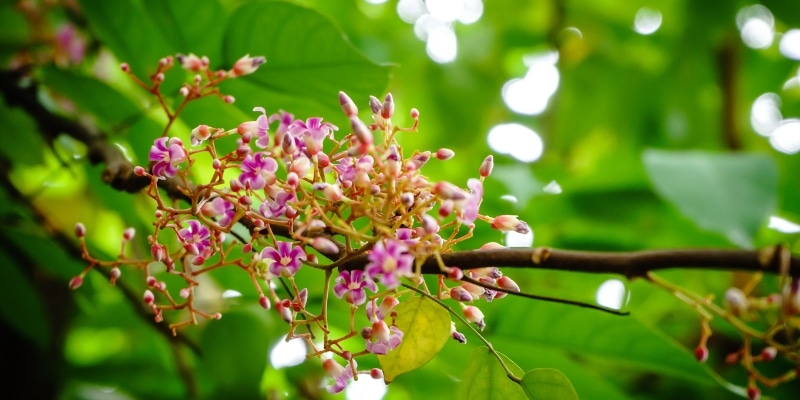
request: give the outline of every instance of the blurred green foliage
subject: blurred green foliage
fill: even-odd
[[[590,250],[631,250],[685,247],[761,247],[781,242],[800,251],[800,235],[767,228],[770,215],[800,223],[800,157],[775,150],[751,125],[751,107],[762,93],[777,93],[784,118],[800,117],[800,92],[796,83],[798,64],[778,51],[780,34],[800,27],[800,2],[764,1],[774,17],[775,42],[761,50],[744,46],[736,15],[752,2],[553,0],[484,2],[482,18],[472,24],[452,23],[459,44],[456,60],[442,65],[430,60],[412,25],[399,19],[396,0],[374,5],[362,0],[281,2],[233,0],[117,1],[79,0],[76,6],[47,6],[34,0],[0,4],[0,60],[6,69],[22,61],[20,53],[45,62],[31,71],[32,79],[43,84],[40,100],[51,108],[104,131],[138,163],[145,163],[150,144],[166,122],[156,104],[115,67],[124,60],[144,80],[161,57],[180,52],[209,56],[213,68],[228,68],[242,54],[265,55],[268,61],[255,75],[224,84],[223,91],[237,98],[231,107],[212,97],[189,105],[171,133],[186,138],[190,129],[200,123],[229,128],[256,117],[251,108],[284,109],[301,118],[317,115],[345,127],[335,94],[343,89],[366,111],[368,96],[393,92],[398,116],[415,107],[421,111],[420,131],[400,137],[405,149],[435,150],[443,146],[456,151],[455,159],[426,165],[429,177],[463,185],[490,152],[486,134],[497,124],[517,122],[536,131],[545,145],[541,158],[529,164],[495,153],[496,171],[487,181],[482,210],[488,214],[518,213],[534,229],[535,245]],[[280,340],[287,326],[274,314],[261,311],[247,277],[236,270],[214,273],[207,304],[224,313],[224,319],[178,332],[200,346],[198,353],[160,333],[136,310],[144,282],[136,271],[122,271],[135,297],[130,300],[98,273],[90,274],[82,289],[69,293],[66,282],[83,268],[83,262],[52,234],[55,230],[70,234],[75,221],[86,223],[94,250],[108,258],[117,253],[122,229],[134,225],[139,233],[134,253],[148,254],[145,239],[152,206],[144,196],[116,192],[101,181],[100,168],[88,165],[83,145],[65,137],[50,141],[37,133],[36,122],[18,109],[0,106],[4,183],[0,201],[4,229],[0,233],[2,360],[14,368],[10,389],[56,398],[325,398],[318,360],[275,370],[267,352]],[[513,297],[486,304],[487,338],[522,369],[556,368],[569,378],[581,399],[736,398],[726,381],[746,384],[743,369],[723,363],[725,355],[739,348],[739,336],[723,323],[714,323],[708,364],[698,364],[691,355],[701,329],[696,314],[677,299],[643,282],[628,282],[628,318]],[[460,382],[477,367],[467,362],[479,340],[468,335],[467,347],[449,341],[440,355],[419,370],[399,377],[389,387],[386,399],[457,398]],[[501,96],[504,83],[526,75],[525,59],[557,50],[558,87],[543,113],[527,116],[511,111]],[[612,277],[553,272],[515,270],[508,273],[528,292],[592,302],[599,286]],[[49,61],[53,41],[41,38],[69,21],[88,42],[86,57],[77,63]],[[720,298],[726,288],[742,282],[739,274],[677,271],[663,275],[697,292]],[[634,31],[634,19],[643,6],[660,12],[663,21],[657,31],[647,36]],[[505,238],[481,224],[464,250]],[[795,381],[764,393],[775,398],[793,398],[800,389]],[[44,11],[41,21],[23,17],[22,4],[34,4]],[[767,375],[783,372],[789,364],[780,359],[762,368]],[[756,289],[765,294],[778,290],[774,279],[767,279]],[[553,180],[562,188],[558,195],[542,189]],[[168,85],[183,78],[177,68],[167,75]],[[242,297],[221,297],[226,289],[241,291]]]

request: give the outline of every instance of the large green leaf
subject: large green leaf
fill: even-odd
[[[523,400],[528,398],[520,385],[510,379],[498,359],[485,347],[479,347],[474,350],[467,364],[463,379],[459,399],[488,400],[494,399],[509,400]],[[500,354],[503,361],[513,374],[519,377],[523,376],[523,371],[512,361],[504,355]]]
[[[203,333],[200,344],[203,350],[201,365],[213,383],[216,395],[231,398],[259,398],[259,382],[267,365],[267,353],[273,337],[273,330],[264,310],[238,309],[224,314],[221,320],[210,322]]]
[[[449,313],[443,308],[430,299],[423,297],[415,297],[402,302],[394,309],[397,313],[396,325],[404,334],[401,344],[384,356],[378,356],[378,360],[384,372],[384,379],[388,383],[395,379],[398,375],[420,368],[432,359],[439,353],[449,337],[450,329],[450,322]]]
[[[532,370],[526,373],[522,381],[522,385],[529,398],[535,400],[543,399],[552,400],[577,400],[578,396],[567,377],[562,373],[556,369],[544,368]]]
[[[101,0],[80,0],[81,8],[89,21],[91,29],[101,41],[113,51],[119,60],[130,64],[134,73],[144,80],[154,72],[158,61],[162,57],[179,52],[186,53],[192,52],[211,57],[218,56],[222,30],[226,22],[226,15],[218,1],[204,1],[201,5],[191,0],[172,0],[167,2],[155,0],[136,1],[130,0],[107,1]],[[211,62],[216,66],[221,60],[211,58]]]
[[[715,154],[695,151],[687,152],[678,152],[650,150],[644,153],[643,160],[656,192],[666,200],[674,205],[687,217],[703,228],[723,234],[733,243],[742,247],[752,247],[753,238],[776,204],[777,178],[777,167],[773,159],[765,155],[753,154]]]
[[[490,337],[498,337],[502,339],[513,339],[518,343],[528,343],[562,349],[577,354],[600,357],[607,360],[635,366],[641,370],[672,376],[706,385],[715,385],[714,378],[711,371],[704,365],[697,363],[689,351],[682,348],[668,337],[640,323],[635,316],[619,316],[558,304],[510,299],[503,304],[502,315],[497,314],[496,327]],[[529,349],[522,348],[520,351],[530,355]],[[487,315],[490,325],[492,319]]]
[[[236,10],[231,17],[224,43],[224,56],[227,64],[231,65],[240,57],[246,54],[267,56],[267,63],[260,67],[257,73],[229,82],[226,92],[233,93],[237,99],[236,104],[249,113],[254,106],[263,106],[273,112],[281,108],[293,113],[300,118],[332,112],[337,116],[341,115],[337,98],[338,90],[346,91],[361,109],[367,109],[368,95],[381,95],[388,82],[388,68],[379,66],[369,60],[354,48],[335,25],[327,18],[312,10],[291,3],[266,1],[251,1]]]
[[[0,282],[0,317],[10,326],[26,337],[42,351],[46,351],[50,343],[51,335],[43,302],[29,278],[22,274],[22,268],[30,268],[30,265],[18,262],[23,260],[14,260],[12,254],[7,254],[5,249],[0,249],[0,263],[3,267],[3,278]],[[22,251],[20,247],[15,251]]]

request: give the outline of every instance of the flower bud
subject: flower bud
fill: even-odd
[[[154,261],[162,261],[164,257],[165,252],[163,246],[156,242],[154,242],[151,246],[151,255]]]
[[[292,323],[292,313],[290,309],[291,305],[288,299],[282,301],[275,304],[275,309],[279,314],[282,318],[282,319],[288,323]]]
[[[145,176],[146,172],[146,171],[143,167],[139,166],[135,166],[133,170],[134,174],[137,176]]]
[[[372,368],[369,373],[370,377],[374,379],[382,379],[384,378],[384,374],[382,370],[378,368]]]
[[[484,316],[480,309],[474,306],[467,306],[462,309],[462,311],[465,317],[469,322],[475,323],[478,328],[482,331],[485,327]]]
[[[68,287],[72,290],[78,289],[82,284],[84,279],[80,276],[74,276],[69,282]]]
[[[466,194],[459,188],[451,183],[444,181],[442,181],[435,184],[431,192],[446,200],[453,200],[457,201],[466,199]]]
[[[201,124],[192,130],[190,136],[192,145],[196,146],[200,144],[211,136],[211,131],[208,125]]]
[[[226,95],[223,97],[223,101],[228,104],[233,104],[235,101],[235,97],[231,95]]]
[[[373,142],[373,137],[372,133],[364,123],[356,116],[352,116],[350,120],[353,133],[358,140],[360,146],[359,146],[362,150],[368,148]]]
[[[740,289],[735,287],[731,287],[726,290],[724,299],[725,303],[733,315],[739,316],[743,314],[748,310],[749,306],[749,301],[747,297]]]
[[[269,299],[266,296],[262,295],[261,295],[259,299],[259,303],[263,309],[268,310],[271,308],[271,304]]]
[[[374,96],[370,96],[370,98],[369,102],[370,108],[373,114],[380,114],[381,112],[382,105],[379,99]]]
[[[213,314],[213,318],[217,320],[220,320],[222,316],[223,315],[219,312],[217,312]]]
[[[130,241],[135,235],[135,228],[131,227],[127,228],[123,231],[123,240],[126,241]]]
[[[335,202],[341,200],[343,196],[341,189],[338,185],[332,185],[328,184],[322,191],[325,198],[329,201]]]
[[[496,280],[497,286],[508,291],[520,293],[520,289],[517,283],[507,276],[503,276]]]
[[[760,400],[761,396],[761,392],[760,391],[757,387],[753,386],[747,388],[747,395],[749,400]]]
[[[149,305],[154,303],[154,295],[152,291],[148,289],[144,291],[143,298],[144,303]]]
[[[146,284],[150,287],[154,287],[156,286],[158,282],[156,278],[153,276],[148,276],[146,279]]]
[[[775,359],[777,355],[777,350],[775,347],[769,346],[762,349],[761,356],[763,361],[770,361]]]
[[[501,215],[491,220],[491,226],[495,229],[501,231],[514,231],[521,234],[526,234],[530,232],[528,225],[523,221],[519,220],[516,216],[510,215]]]
[[[339,101],[341,106],[344,113],[347,117],[355,117],[358,113],[358,108],[349,96],[345,92],[341,91],[338,94]]]
[[[426,233],[431,234],[439,232],[439,225],[436,219],[427,214],[423,214],[421,220],[422,218],[422,226]]]
[[[249,54],[244,56],[237,60],[233,67],[229,72],[230,77],[236,77],[253,73],[258,69],[258,67],[266,62],[266,59],[262,56],[254,57],[250,57]]]
[[[120,65],[120,69],[124,72],[130,72],[130,67],[128,63],[121,63]]]
[[[191,289],[189,288],[182,288],[179,292],[179,296],[184,299],[188,298],[191,293]]]
[[[419,111],[415,108],[412,108],[410,111],[410,115],[412,119],[418,119],[420,115]]]
[[[394,110],[394,102],[391,93],[388,93],[385,98],[381,111],[381,115],[384,119],[388,119],[392,117]]]
[[[473,298],[469,291],[468,291],[461,286],[456,286],[450,289],[450,296],[453,300],[461,302],[468,302],[473,300]]]
[[[110,283],[115,286],[116,281],[120,278],[121,274],[121,270],[117,267],[113,267],[110,271]]]
[[[491,173],[493,169],[494,162],[493,161],[493,157],[492,155],[488,155],[484,160],[481,165],[479,169],[479,173],[482,178],[484,178],[488,177]]]
[[[699,346],[695,348],[694,353],[695,358],[698,362],[703,363],[707,361],[709,355],[709,351],[707,347],[703,346]]]
[[[179,89],[179,93],[182,97],[186,97],[188,96],[190,91],[188,87],[184,86]]]
[[[436,155],[437,159],[442,160],[448,160],[454,157],[455,153],[453,150],[446,148],[439,148],[441,149],[437,150]]]
[[[313,239],[312,243],[312,247],[318,251],[323,254],[330,255],[334,255],[339,253],[339,249],[333,241],[324,237],[318,236]]]
[[[75,235],[79,238],[81,238],[85,237],[86,231],[86,230],[85,226],[81,223],[76,223],[74,230]]]

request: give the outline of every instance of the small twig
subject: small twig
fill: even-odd
[[[615,309],[593,304],[572,300],[531,294],[523,292],[517,292],[499,287],[486,284],[478,280],[476,280],[465,275],[462,280],[485,288],[515,296],[544,301],[570,305],[597,310],[616,315],[623,316],[630,315],[630,312],[625,311],[625,312]]]

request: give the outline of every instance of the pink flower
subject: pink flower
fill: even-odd
[[[195,255],[203,253],[204,250],[210,247],[210,232],[207,227],[196,220],[189,220],[188,223],[189,227],[179,230],[179,237],[187,251]]]
[[[305,144],[306,149],[306,153],[310,156],[315,154],[322,150],[323,140],[327,137],[332,137],[334,132],[339,128],[328,122],[322,122],[323,118],[317,117],[307,118],[305,122],[301,120],[297,120],[292,123],[289,128],[289,133],[296,138],[302,138]]]
[[[245,158],[240,167],[242,172],[237,180],[246,188],[254,190],[261,189],[275,181],[275,173],[278,168],[278,162],[261,151],[253,155],[248,154]]]
[[[278,241],[276,248],[268,247],[261,251],[261,258],[265,260],[269,259],[273,262],[268,266],[270,273],[276,276],[293,276],[302,265],[302,260],[306,260],[306,254],[302,247],[296,245],[292,247],[292,243]]]
[[[263,202],[259,208],[260,213],[268,218],[275,218],[283,216],[291,207],[287,205],[287,201],[291,201],[295,200],[295,194],[288,192],[282,191],[277,193],[274,200],[267,200]]]
[[[371,353],[378,355],[384,355],[398,346],[402,342],[403,332],[395,326],[389,327],[384,320],[375,320],[372,325],[371,330],[371,336],[366,343],[366,349]]]
[[[356,305],[362,305],[367,299],[365,287],[369,289],[373,292],[377,292],[377,286],[372,280],[365,276],[363,271],[359,270],[349,271],[346,270],[341,272],[336,279],[336,283],[333,288],[335,295],[339,298],[343,298],[349,303]]]
[[[332,359],[323,360],[323,368],[330,376],[334,378],[334,384],[326,386],[326,390],[330,393],[338,393],[345,389],[349,382],[349,381],[353,379],[353,370],[357,365],[355,360],[352,360],[353,365],[352,369],[349,365],[345,366],[342,366]]]
[[[162,137],[155,140],[153,145],[150,150],[149,156],[149,160],[154,163],[152,170],[154,175],[158,177],[172,177],[176,175],[178,171],[178,165],[187,160],[187,154],[179,138],[172,138]]]
[[[474,222],[478,215],[480,203],[482,202],[483,189],[482,182],[477,179],[469,179],[467,184],[471,191],[461,207],[460,219],[462,223],[469,225]]]
[[[202,206],[201,210],[204,216],[222,216],[218,221],[221,227],[228,226],[231,222],[235,214],[235,208],[233,204],[221,197],[217,197]]]
[[[268,130],[269,126],[269,120],[263,107],[256,107],[252,110],[263,114],[257,118],[256,123],[256,138],[257,136],[256,145],[258,147],[264,149],[268,148],[270,145]]]
[[[390,239],[386,239],[384,245],[384,241],[378,241],[370,253],[368,257],[369,262],[365,268],[368,277],[374,280],[377,278],[381,283],[389,289],[393,289],[400,285],[399,276],[409,276],[412,272],[411,267],[414,257],[408,253],[408,248],[402,241]]]

